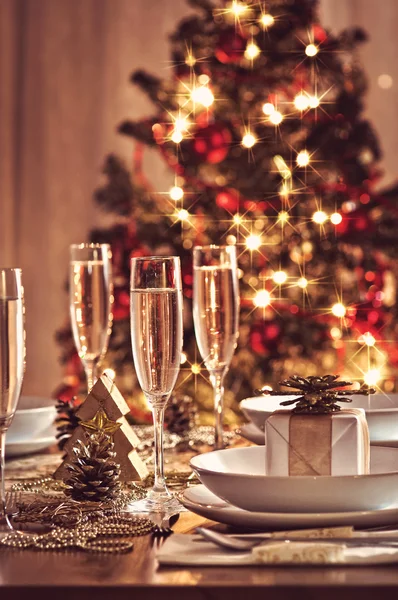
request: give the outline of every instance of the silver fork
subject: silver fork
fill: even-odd
[[[172,515],[165,515],[163,518],[162,516],[160,525],[156,525],[156,527],[152,533],[152,545],[158,548],[162,545],[163,541],[173,533],[171,526],[174,525],[179,518],[180,514],[176,513]],[[151,515],[148,516],[151,518]]]
[[[248,551],[257,546],[270,543],[281,542],[290,543],[294,542],[315,543],[319,542],[324,543],[338,543],[353,547],[371,547],[373,546],[398,548],[398,538],[394,540],[388,537],[378,536],[343,538],[299,538],[295,537],[289,538],[260,538],[249,540],[244,540],[208,529],[199,527],[195,530],[200,535],[207,540],[225,549],[237,551]]]
[[[11,491],[6,492],[5,499],[5,506],[7,515],[12,517],[13,516],[17,514],[18,514],[18,507],[17,505],[19,501],[21,496],[21,495],[20,491],[19,493],[15,492],[11,487]]]

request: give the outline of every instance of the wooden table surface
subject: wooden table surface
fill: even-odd
[[[178,568],[158,567],[155,557],[155,551],[147,537],[137,539],[133,553],[122,555],[99,555],[71,552],[40,552],[5,550],[0,551],[0,600],[19,600],[35,598],[57,600],[72,598],[76,600],[92,598],[98,600],[144,598],[160,600],[165,599],[240,599],[247,593],[249,600],[280,600],[318,598],[322,600],[364,598],[396,598],[398,591],[398,567],[356,568],[311,568],[261,567],[221,568],[217,567],[195,568],[182,567]]]
[[[134,600],[143,598],[152,600],[195,600],[236,599],[251,600],[291,600],[334,599],[341,600],[391,598],[397,599],[398,593],[398,566],[364,567],[360,568],[324,567],[194,567],[159,567],[155,558],[156,549],[151,544],[150,535],[136,539],[133,552],[119,555],[104,555],[70,551],[55,552],[6,549],[0,549],[0,600],[29,600],[37,598],[41,600],[62,600],[72,598],[76,600]],[[183,533],[191,531],[200,524],[211,525],[202,518],[187,512],[182,514],[173,530]],[[30,464],[22,461],[14,468],[19,480]],[[41,475],[53,466],[42,467]],[[32,465],[38,459],[31,457]]]

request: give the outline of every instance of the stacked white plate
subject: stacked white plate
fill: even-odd
[[[56,442],[56,429],[54,424],[54,420],[56,416],[56,411],[54,399],[50,399],[30,396],[21,396],[18,405],[17,409],[10,427],[6,435],[6,458],[21,456],[41,451],[55,444]]]
[[[313,477],[269,476],[265,474],[265,446],[252,447],[221,450],[196,456],[191,461],[191,465],[202,484],[185,491],[181,502],[190,510],[207,518],[220,522],[243,527],[284,529],[340,525],[373,526],[398,522],[398,448],[371,447],[371,474],[359,476],[325,476]]]
[[[269,476],[265,474],[266,454],[264,422],[273,411],[283,409],[279,404],[290,397],[257,397],[243,400],[240,407],[250,421],[240,432],[258,446],[222,450],[196,456],[190,462],[202,485],[185,490],[182,503],[190,510],[212,520],[243,527],[284,529],[344,525],[368,527],[394,523],[398,523],[398,394],[388,396],[374,395],[369,397],[355,396],[347,406],[365,409],[371,440],[371,471],[369,475],[353,476],[321,476],[313,477]]]
[[[364,408],[369,428],[371,445],[398,447],[398,394],[384,395],[382,393],[369,396],[352,396],[352,403],[342,404],[342,408],[346,407],[355,408]],[[274,410],[290,410],[290,406],[281,406],[280,402],[298,397],[293,395],[291,396],[264,396],[249,398],[241,401],[240,406],[245,416],[249,419],[249,423],[241,427],[241,435],[247,439],[257,444],[265,444],[264,427],[265,421]]]

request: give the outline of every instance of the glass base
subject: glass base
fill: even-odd
[[[185,511],[185,509],[181,503],[174,497],[167,493],[153,493],[149,492],[148,497],[144,499],[131,502],[124,510],[124,511],[137,514],[142,513],[152,513],[161,514],[165,516],[175,514],[175,513]]]
[[[0,533],[4,534],[7,533],[11,533],[15,531],[14,527],[12,525],[10,518],[6,515],[4,516],[0,516]]]

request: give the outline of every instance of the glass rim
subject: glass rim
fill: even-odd
[[[213,250],[217,249],[224,250],[230,248],[236,248],[236,244],[232,244],[220,245],[208,244],[210,245],[203,245],[195,246],[193,247],[193,251],[198,250]]]
[[[133,257],[129,260],[134,261],[138,261],[157,260],[167,260],[176,259],[180,260],[180,257],[176,255],[162,256],[158,255],[160,256],[155,256],[137,257]]]
[[[103,247],[107,247],[111,248],[111,245],[107,243],[83,243],[85,242],[77,244],[76,243],[70,244],[70,249],[95,249]]]
[[[19,272],[21,275],[22,273],[22,268],[20,267],[1,267],[0,265],[0,272],[10,272],[14,271],[15,272]]]

